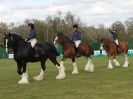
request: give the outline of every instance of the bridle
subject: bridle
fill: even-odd
[[[58,39],[57,41],[58,37],[56,37],[54,41],[54,44],[57,48],[59,46]]]

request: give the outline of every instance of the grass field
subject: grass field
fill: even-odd
[[[94,73],[88,73],[84,71],[84,65],[86,64],[87,60],[83,58],[81,58],[77,59],[77,63],[79,68],[79,74],[75,75],[71,75],[72,69],[72,65],[70,61],[70,60],[65,61],[66,73],[66,78],[63,80],[56,80],[55,78],[58,73],[58,72],[55,66],[49,61],[46,62],[47,67],[44,80],[39,82],[35,81],[34,81],[32,77],[37,75],[40,71],[40,67],[38,62],[33,64],[29,63],[28,66],[28,70],[30,77],[30,84],[28,85],[18,85],[17,82],[20,78],[16,72],[16,63],[11,59],[9,60],[5,59],[1,59],[0,62],[0,99],[133,99],[133,57],[129,57],[130,65],[128,68],[119,67],[113,68],[115,69],[109,70],[107,68],[107,61],[108,63],[107,57],[93,57],[93,62],[95,66],[95,70]],[[117,58],[122,65],[124,61],[124,60],[122,56]]]

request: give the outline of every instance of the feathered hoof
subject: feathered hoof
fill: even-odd
[[[95,72],[94,71],[94,66],[90,67],[89,66],[85,66],[85,71],[89,73]]]
[[[85,71],[90,73],[94,72],[94,68],[93,67],[91,68],[85,68]]]
[[[94,71],[95,70],[85,69],[85,71],[89,73],[93,73]]]
[[[18,84],[29,84],[29,81],[27,80],[20,80],[19,79]]]
[[[37,81],[42,81],[44,79],[41,77],[37,76],[32,78]]]
[[[61,80],[65,79],[65,75],[57,75],[56,78],[57,80]]]
[[[123,65],[124,68],[127,68],[129,66],[127,65]]]
[[[111,69],[110,70],[114,68],[112,67],[107,67],[107,69]]]
[[[77,71],[73,71],[72,74],[74,75],[75,74],[79,74],[79,72]]]

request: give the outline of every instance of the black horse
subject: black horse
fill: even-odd
[[[22,79],[19,81],[17,82],[20,84],[27,84],[29,83],[28,79],[28,75],[26,71],[26,66],[27,62],[35,62],[40,61],[41,65],[41,71],[39,75],[35,77],[34,78],[34,79],[40,81],[38,80],[43,80],[44,72],[46,68],[45,63],[47,59],[50,59],[55,66],[56,64],[56,66],[59,70],[59,75],[55,78],[59,79],[63,79],[65,76],[65,74],[63,68],[61,68],[61,67],[57,61],[56,57],[59,55],[54,45],[46,42],[44,43],[37,43],[36,46],[38,50],[38,57],[36,57],[36,53],[35,49],[31,47],[31,44],[25,41],[20,35],[13,33],[7,33],[9,34],[5,34],[5,40],[7,40],[7,46],[8,48],[12,48],[14,53],[14,60],[15,60],[17,64],[17,69],[18,67],[17,71],[19,75],[22,75]]]

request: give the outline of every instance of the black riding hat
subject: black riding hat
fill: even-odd
[[[113,30],[117,32],[117,29],[115,29]]]
[[[73,28],[78,28],[78,26],[79,25],[75,24],[74,23]]]
[[[32,23],[28,23],[28,27],[31,27],[29,28],[34,29],[34,24]]]

